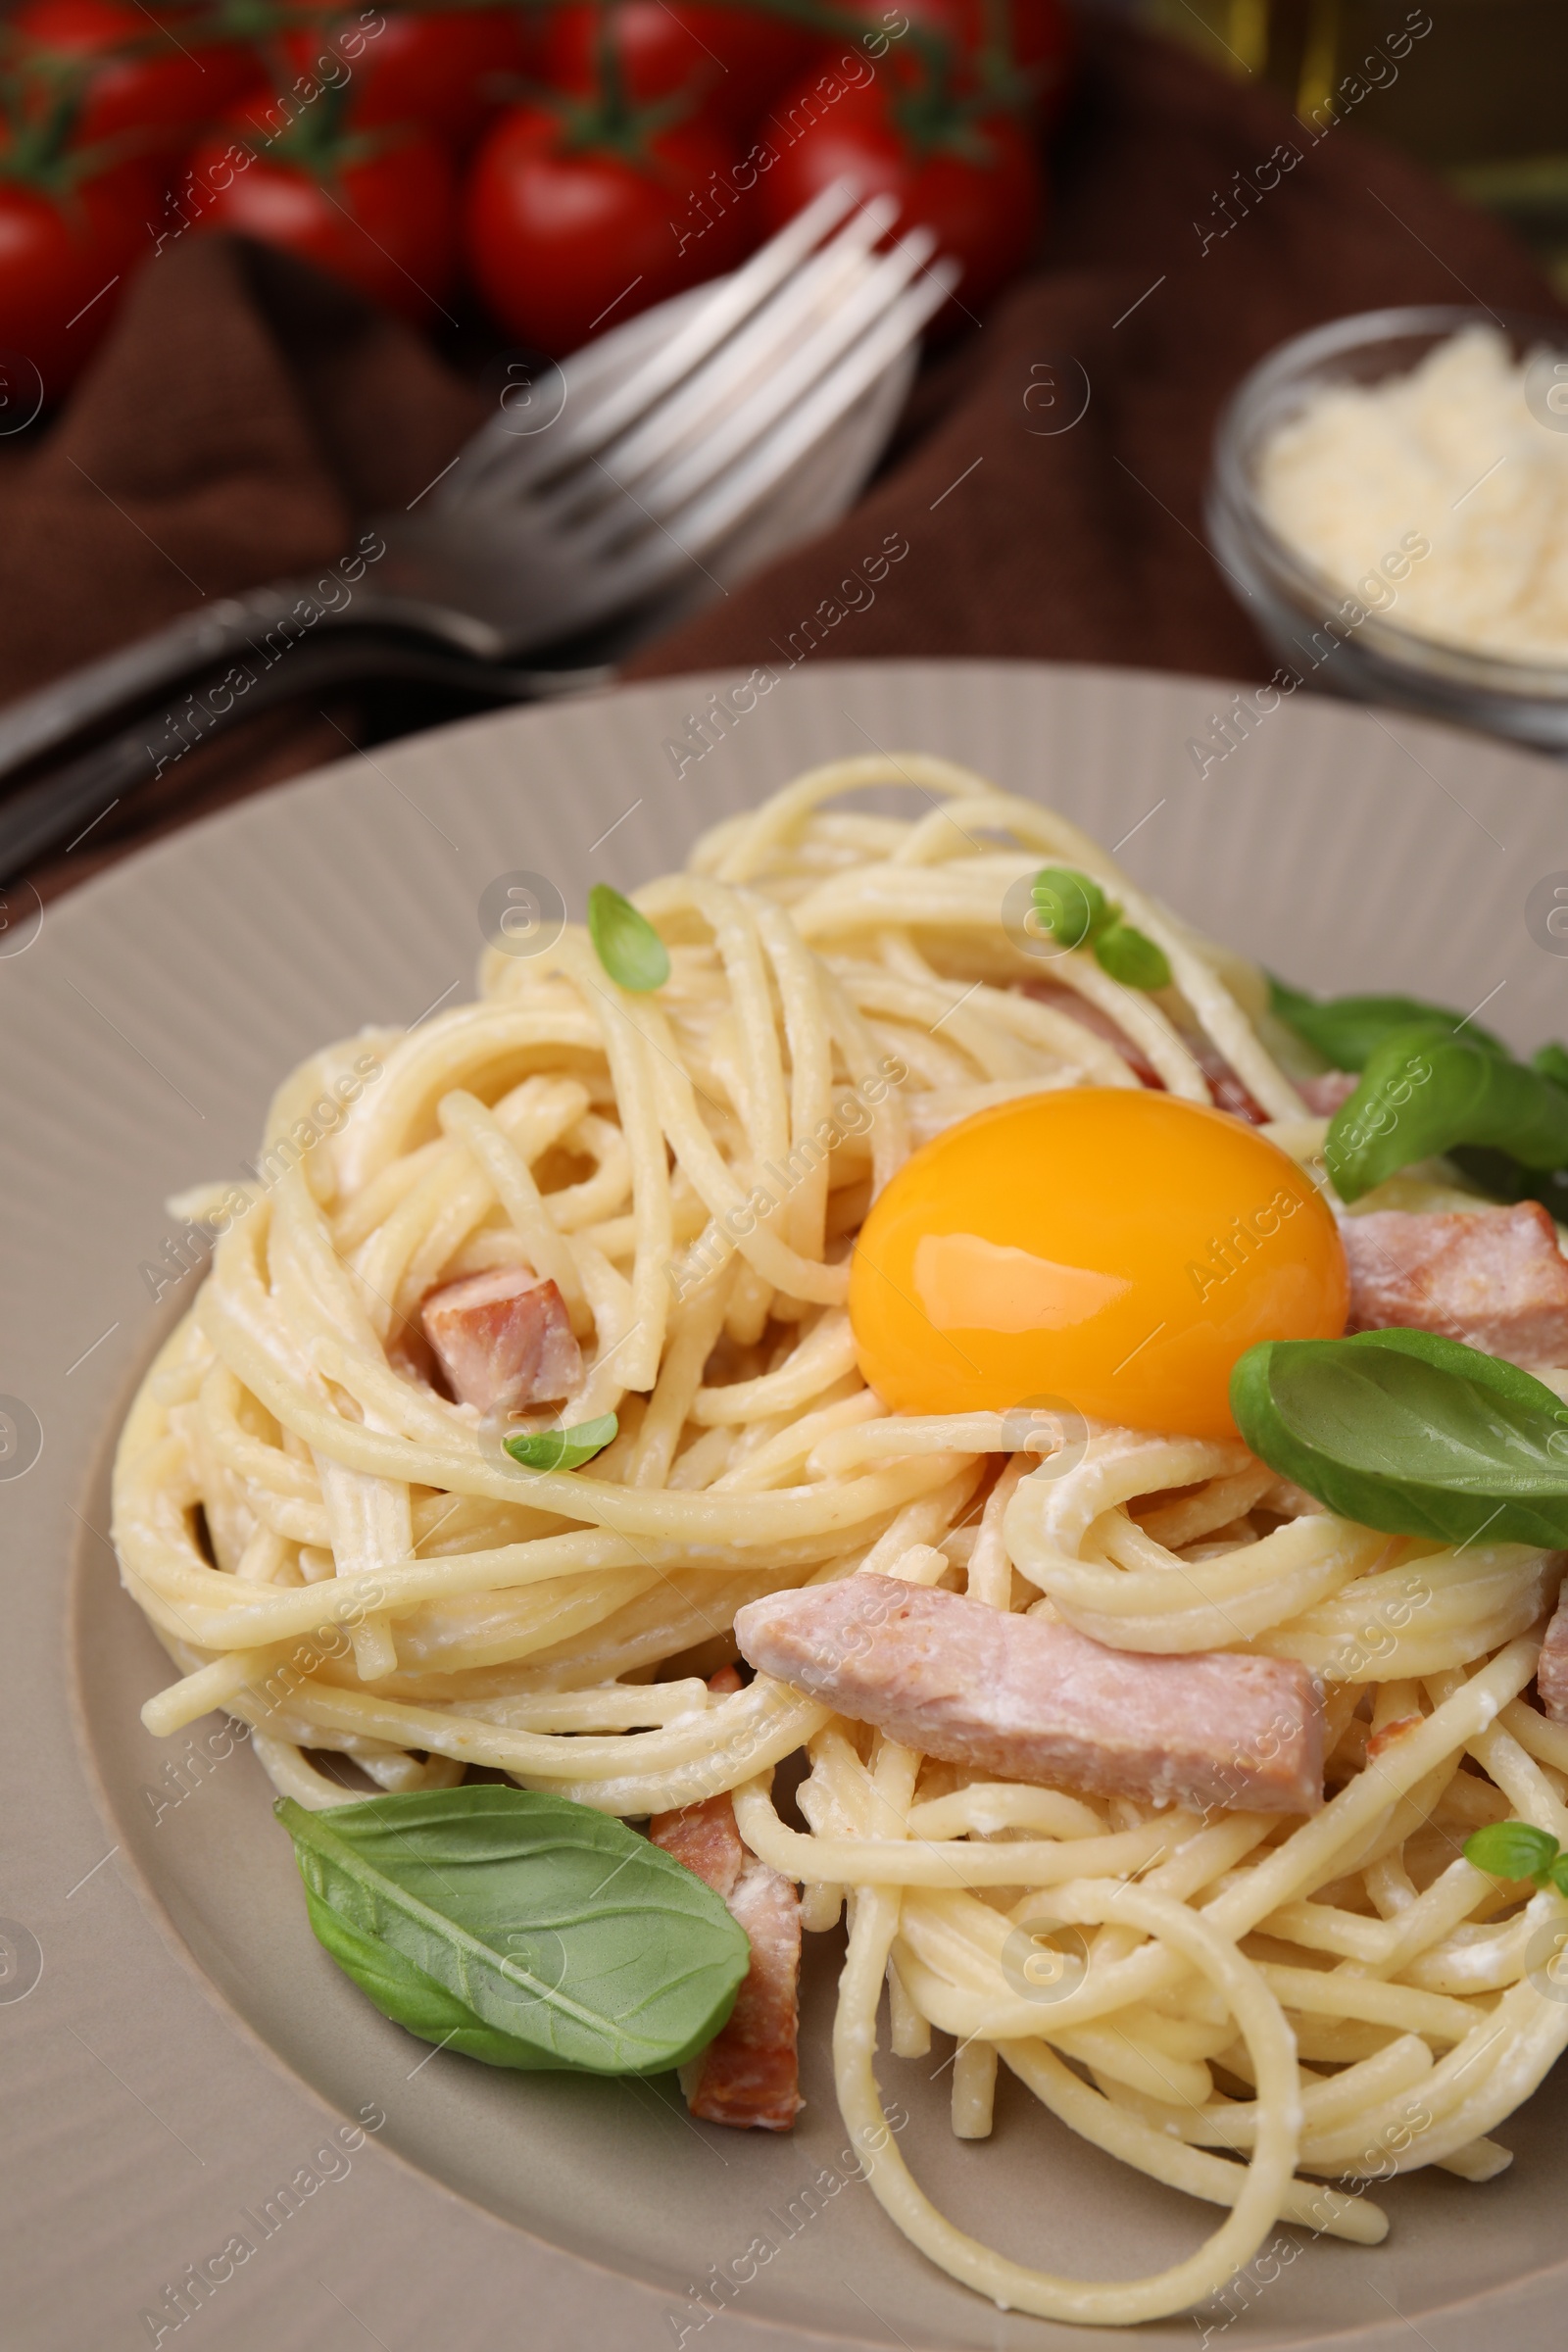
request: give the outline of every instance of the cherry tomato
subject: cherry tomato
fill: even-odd
[[[532,62],[524,17],[508,9],[363,12],[381,15],[381,29],[368,33],[358,13],[345,10],[341,0],[307,0],[308,14],[320,20],[320,28],[302,27],[285,36],[284,51],[296,72],[309,72],[329,50],[339,56],[349,73],[349,120],[357,126],[415,124],[461,147],[468,144],[509,94],[489,87],[493,82],[522,75]],[[343,35],[367,32],[355,54],[345,49]]]
[[[50,400],[69,388],[104,335],[134,268],[152,252],[144,222],[158,200],[158,180],[144,166],[123,167],[55,193],[4,175],[5,161],[0,155],[0,351],[19,354],[36,366]],[[25,399],[25,388],[9,381],[5,387],[7,401]]]
[[[266,120],[262,100],[232,113],[233,136],[220,129],[199,144],[189,161],[205,229],[229,229],[285,248],[416,323],[425,323],[450,289],[455,268],[456,190],[451,163],[439,142],[415,131],[383,146],[352,136],[335,148],[326,142],[294,145],[284,136],[256,153],[246,141]]]
[[[770,98],[801,70],[813,45],[811,36],[784,20],[739,6],[710,6],[687,0],[620,0],[614,6],[570,5],[555,10],[545,30],[542,60],[543,75],[554,87],[571,94],[588,94],[601,88],[601,37],[611,38],[627,97],[645,104],[682,91],[695,97],[707,118],[738,131],[748,129]]]
[[[809,75],[777,103],[771,120],[788,138],[769,133],[776,159],[759,181],[766,226],[775,230],[829,184],[844,177],[858,184],[863,196],[888,193],[901,200],[900,230],[926,224],[937,234],[941,249],[963,265],[957,294],[972,311],[1027,263],[1038,236],[1044,212],[1044,180],[1031,138],[1012,117],[998,113],[970,122],[924,149],[902,114],[908,98],[882,75],[829,97],[822,86],[830,76]]]
[[[134,140],[145,153],[165,157],[183,155],[200,129],[218,116],[255,77],[256,60],[237,45],[202,45],[182,39],[179,10],[149,11],[128,0],[25,0],[11,18],[23,64],[59,62],[80,68],[101,60],[86,78],[81,111],[74,125],[74,142],[83,147],[110,140],[127,149]]]
[[[712,128],[693,120],[651,132],[637,143],[588,144],[564,119],[542,108],[522,107],[510,113],[490,131],[475,160],[467,189],[465,236],[469,270],[491,312],[510,331],[546,352],[561,355],[659,300],[735,266],[749,247],[750,206],[729,185],[730,145]],[[704,206],[697,200],[716,183],[721,193]]]
[[[1075,46],[1073,26],[1062,0],[1004,0],[1000,9],[990,0],[901,0],[900,11],[913,26],[947,44],[956,66],[955,83],[961,89],[988,86],[1002,103],[1017,103],[1048,123],[1057,117],[1066,97]],[[888,55],[897,74],[919,74],[918,45],[904,37],[889,43]],[[878,0],[864,0],[865,12],[872,23],[888,31]]]

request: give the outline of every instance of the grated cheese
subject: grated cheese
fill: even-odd
[[[1423,637],[1518,661],[1568,662],[1568,434],[1544,426],[1526,404],[1524,365],[1516,365],[1503,335],[1478,324],[1438,345],[1411,373],[1369,386],[1324,386],[1264,448],[1258,466],[1258,500],[1270,525],[1327,578]],[[1418,537],[1430,541],[1430,553],[1406,567],[1396,553]]]

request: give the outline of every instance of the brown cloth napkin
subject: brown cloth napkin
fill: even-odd
[[[1272,665],[1201,541],[1201,498],[1215,415],[1248,367],[1278,341],[1327,318],[1388,304],[1453,300],[1544,314],[1555,307],[1542,278],[1504,231],[1349,124],[1309,132],[1273,92],[1221,78],[1184,52],[1108,20],[1089,19],[1080,101],[1053,164],[1058,194],[1040,268],[922,379],[891,465],[851,516],[635,659],[629,676],[793,661],[814,635],[814,658],[974,656],[1100,661],[1254,678]],[[226,239],[189,238],[143,269],[94,368],[42,446],[0,468],[0,700],[26,690],[199,601],[341,557],[367,512],[408,504],[444,466],[481,416],[480,398],[409,330],[283,259]],[[154,834],[345,751],[356,724],[351,705],[270,714],[172,766],[32,877],[48,896]],[[902,540],[908,551],[842,621],[805,631],[865,559]],[[1078,407],[1087,385],[1088,407],[1069,430],[1043,431]],[[1376,91],[1355,120],[1375,127]]]

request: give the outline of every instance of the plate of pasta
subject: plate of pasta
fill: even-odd
[[[68,1136],[91,1094],[130,1175],[135,1269],[77,1268],[71,1331],[108,1317],[74,1593],[75,1718],[122,1869],[219,2001],[285,2073],[414,2169],[386,2168],[448,2309],[556,2248],[577,2341],[829,2340],[999,2345],[1394,2335],[1479,2295],[1521,2346],[1544,2342],[1561,2155],[1568,1939],[1568,1128],[1551,770],[1517,755],[1327,707],[1291,712],[1212,779],[1190,758],[1201,684],[959,664],[730,687],[705,735],[687,683],[452,729],[254,804],[81,895],[14,973],[80,1000],[34,1015],[99,1029],[54,1075]],[[257,2184],[220,2251],[134,2291],[152,2342],[227,2304],[226,2342],[276,2340],[264,2250],[284,2227]],[[68,1408],[24,1402],[5,1398],[14,1456],[67,1452]],[[409,2262],[406,2217],[376,2241],[382,2316]],[[475,2206],[517,2227],[474,2240]]]

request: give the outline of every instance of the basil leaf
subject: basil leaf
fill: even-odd
[[[1264,1343],[1246,1351],[1233,1370],[1230,1395],[1236,1424],[1252,1452],[1344,1517],[1375,1529],[1463,1543],[1480,1539],[1559,1547],[1568,1544],[1568,1410],[1545,1385],[1514,1366],[1433,1333],[1394,1329],[1338,1340]]]
[[[292,1835],[315,1924],[323,1910],[348,1931],[322,1942],[388,2014],[428,2039],[428,2027],[462,2010],[479,2057],[520,2042],[547,2068],[576,2066],[598,2074],[645,2074],[675,2067],[704,2046],[726,2020],[751,1959],[748,1936],[703,1881],[619,1821],[564,1798],[494,1785],[368,1799],[318,1813],[282,1798],[274,1809]],[[365,1941],[375,1947],[362,1977]]]
[[[1168,987],[1171,976],[1167,957],[1156,944],[1123,920],[1121,910],[1092,878],[1076,869],[1044,868],[1035,877],[1032,890],[1033,903],[1041,927],[1068,950],[1091,944],[1102,969],[1123,985],[1145,991]]]
[[[1401,1167],[1459,1146],[1488,1146],[1506,1152],[1533,1169],[1551,1169],[1568,1162],[1568,1094],[1551,1080],[1479,1044],[1424,1024],[1392,1033],[1370,1054],[1356,1090],[1331,1121],[1325,1145],[1326,1167],[1343,1200],[1353,1200]]]
[[[520,1464],[536,1471],[574,1470],[603,1450],[614,1440],[618,1429],[617,1415],[611,1413],[568,1428],[515,1434],[504,1440],[504,1450]]]
[[[1270,975],[1270,1006],[1275,1015],[1323,1054],[1330,1066],[1347,1071],[1362,1071],[1374,1051],[1391,1035],[1417,1024],[1427,1024],[1450,1034],[1460,1030],[1491,1051],[1506,1056],[1506,1047],[1458,1012],[1401,996],[1354,995],[1320,1002]]]
[[[1541,1047],[1532,1057],[1531,1065],[1538,1073],[1568,1090],[1568,1051],[1560,1043],[1552,1042]]]
[[[363,1933],[306,1888],[308,1918],[319,1943],[384,2015],[418,2037],[491,2064],[525,2071],[579,2071],[542,2053],[536,2046],[483,2025],[471,2010],[377,1937]]]
[[[589,893],[588,926],[593,946],[606,972],[621,987],[632,993],[650,993],[667,982],[671,968],[667,949],[653,926],[628,900],[606,884],[595,885]]]
[[[1466,1838],[1463,1848],[1464,1856],[1474,1867],[1496,1877],[1512,1881],[1533,1880],[1541,1884],[1558,1857],[1558,1841],[1552,1835],[1525,1822],[1510,1820],[1487,1825]]]
[[[1559,1853],[1552,1862],[1545,1873],[1546,1882],[1560,1894],[1568,1897],[1568,1854]]]
[[[1169,986],[1172,977],[1168,960],[1158,944],[1118,918],[1094,941],[1094,952],[1098,961],[1111,977],[1127,987],[1143,991],[1155,991]]]
[[[1098,884],[1077,869],[1045,868],[1036,875],[1031,893],[1040,925],[1066,949],[1077,949],[1115,919],[1115,912]]]

